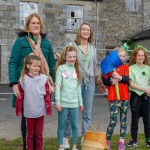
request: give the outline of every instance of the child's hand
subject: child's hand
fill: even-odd
[[[59,113],[62,109],[61,105],[56,105],[56,107],[55,107],[58,112],[59,110]]]
[[[22,114],[18,113],[20,114],[17,114],[17,117],[20,118],[22,117]]]
[[[150,89],[148,88],[146,88],[145,91],[146,94],[149,95],[150,95]]]
[[[118,84],[118,79],[112,79],[112,85]]]
[[[112,77],[115,79],[122,80],[122,76],[121,76],[115,71],[114,73],[113,71]]]
[[[50,117],[50,115],[46,115],[46,117]]]
[[[79,109],[81,111],[85,110],[84,109],[84,106],[80,106]]]

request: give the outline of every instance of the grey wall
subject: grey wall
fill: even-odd
[[[37,0],[39,1],[33,0],[25,0],[32,2],[38,2],[39,12],[43,19],[45,26],[46,32],[48,37],[52,43],[54,51],[58,51],[63,47],[69,42],[73,40],[75,36],[75,31],[67,31],[67,14],[66,7],[67,9],[67,4],[82,5],[84,6],[84,18],[83,22],[87,22],[91,24],[92,29],[94,32],[94,43],[98,49],[105,49],[106,46],[115,46],[120,45],[120,39],[124,39],[128,37],[149,27],[150,27],[150,10],[149,8],[150,4],[150,0],[137,0],[136,10],[130,11],[126,10],[126,4],[128,0],[105,0],[101,3],[97,3],[88,1],[74,0]],[[2,59],[1,64],[1,82],[7,83],[8,79],[7,75],[8,73],[7,68],[8,64],[8,60],[12,44],[17,37],[17,32],[19,31],[20,11],[20,0],[0,0],[0,35],[1,55]]]

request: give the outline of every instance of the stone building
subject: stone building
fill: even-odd
[[[103,53],[106,48],[110,48],[115,46],[120,45],[120,40],[125,39],[129,37],[150,27],[150,0],[87,0],[0,0],[0,83],[8,83],[8,61],[12,45],[17,36],[17,32],[22,28],[26,17],[29,13],[34,12],[38,12],[43,19],[45,26],[45,31],[48,37],[52,43],[54,51],[60,51],[66,44],[74,39],[77,27],[83,22],[86,22],[90,24],[94,33],[94,43],[99,53]]]

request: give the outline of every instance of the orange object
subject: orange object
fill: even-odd
[[[120,82],[118,83],[120,98],[120,100],[129,100],[129,93],[127,84],[121,83]],[[108,101],[111,101],[118,100],[117,98],[115,85],[110,85],[112,86],[107,86],[108,90]],[[129,76],[129,69],[128,65],[124,64],[124,65],[118,67],[116,70],[117,73],[122,76]],[[108,78],[110,75],[111,77],[113,72],[111,72],[103,76],[106,78]]]
[[[102,131],[101,133],[101,131],[97,131],[97,129],[93,131],[87,130],[89,131],[86,131],[82,144],[82,146],[81,150],[107,150],[107,146],[106,133]]]

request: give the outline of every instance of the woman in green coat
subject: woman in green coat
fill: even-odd
[[[49,70],[50,70],[50,74],[54,81],[54,75],[55,61],[53,51],[51,44],[47,38],[46,39],[46,34],[42,33],[44,32],[44,27],[42,21],[42,20],[38,14],[34,13],[30,15],[27,18],[25,25],[24,30],[17,35],[19,36],[16,40],[12,47],[9,63],[9,78],[10,84],[8,84],[12,87],[14,95],[13,94],[13,99],[12,103],[13,107],[15,107],[16,97],[20,95],[20,93],[18,89],[18,82],[23,66],[24,58],[31,53],[33,53],[33,50],[38,56],[38,54],[41,50],[48,64]],[[23,150],[26,150],[26,128],[25,119],[26,118],[22,117],[21,124],[21,128],[23,140]]]

